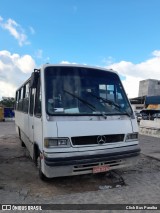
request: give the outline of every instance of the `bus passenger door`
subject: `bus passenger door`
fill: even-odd
[[[30,151],[31,156],[33,156],[33,150],[34,134],[34,118],[33,114],[34,108],[34,104],[35,90],[36,89],[32,88],[30,90],[30,104],[29,111],[28,122],[29,138],[29,146],[31,147],[28,147],[29,151]]]

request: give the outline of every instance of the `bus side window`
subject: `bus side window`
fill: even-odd
[[[35,107],[34,113],[36,115],[34,116],[41,117],[41,92],[40,79],[39,79],[36,91]]]
[[[32,87],[30,90],[30,103],[29,112],[32,117],[33,114],[34,100],[34,90]]]
[[[24,87],[24,94],[23,107],[23,112],[28,113],[29,99],[29,81]]]
[[[18,110],[21,111],[22,111],[23,107],[23,87],[21,87],[21,89],[19,91],[18,104]]]

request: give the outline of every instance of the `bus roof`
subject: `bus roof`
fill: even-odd
[[[42,65],[42,67],[40,68],[45,69],[47,67],[76,67],[83,68],[98,69],[103,71],[107,71],[112,72],[118,74],[117,71],[112,70],[114,69],[109,69],[97,66],[92,66],[83,64],[69,63],[55,64],[50,64],[49,63]]]

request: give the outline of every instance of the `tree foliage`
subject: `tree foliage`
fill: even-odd
[[[15,101],[15,99],[11,97],[12,98],[8,97],[6,98],[2,98],[1,102],[0,100],[0,105],[4,106],[5,107],[14,107]]]

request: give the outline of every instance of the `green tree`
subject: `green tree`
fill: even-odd
[[[14,107],[15,101],[15,99],[11,97],[3,98],[3,96],[1,102],[0,100],[0,105],[4,106],[5,107]]]

